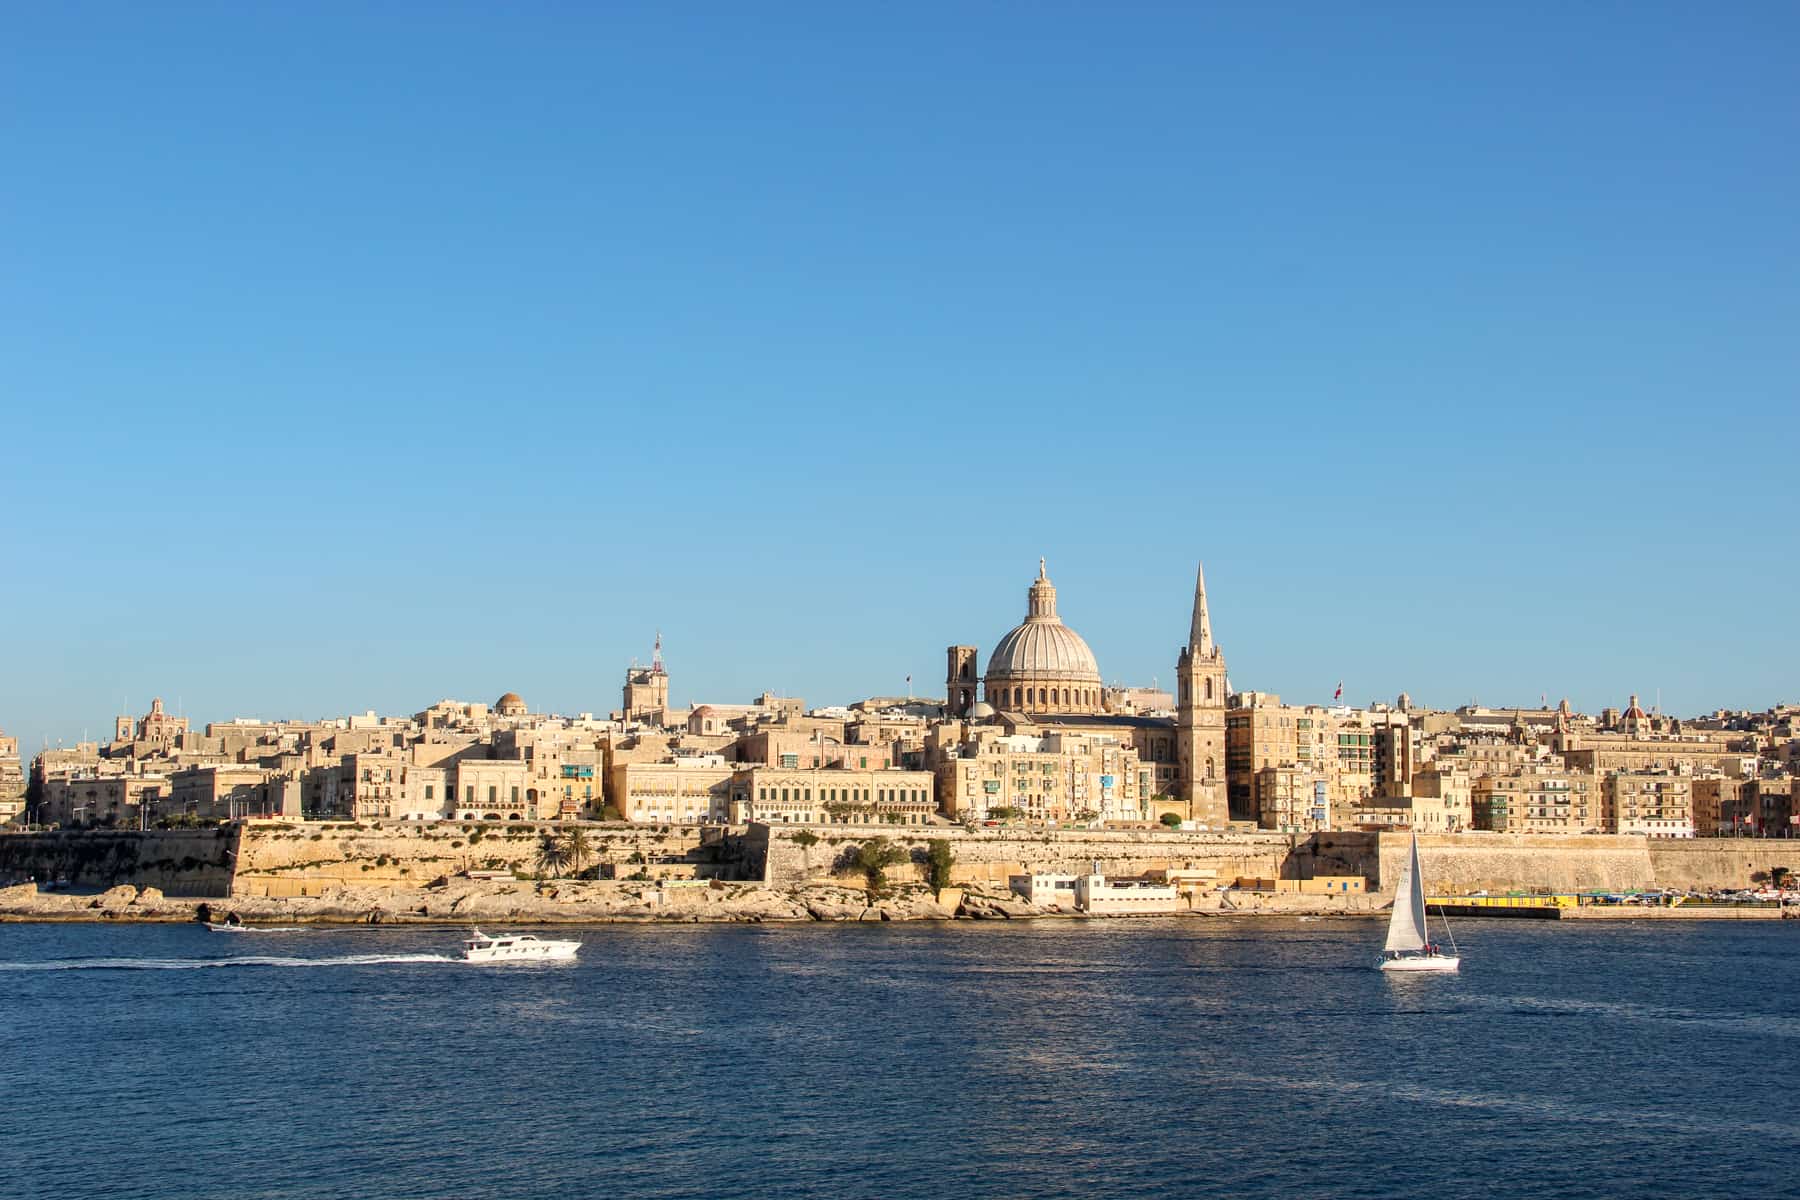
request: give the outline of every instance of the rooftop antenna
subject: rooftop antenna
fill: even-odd
[[[654,674],[665,674],[662,656],[662,644],[659,629],[655,636],[652,665],[651,669]]]

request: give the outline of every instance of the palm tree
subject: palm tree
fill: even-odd
[[[560,875],[567,866],[568,858],[561,842],[553,836],[545,835],[537,853],[537,864],[540,874],[555,877]]]
[[[580,875],[586,861],[592,855],[592,847],[583,830],[576,828],[569,831],[564,837],[562,844],[563,851],[566,855],[574,874]]]

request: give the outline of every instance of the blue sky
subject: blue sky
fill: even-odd
[[[1791,5],[551,5],[221,5],[15,5],[0,18],[0,416],[9,452],[0,480],[0,725],[35,747],[81,736],[159,694],[198,720],[399,710],[518,689],[537,709],[608,710],[624,668],[663,629],[677,700],[742,700],[766,688],[824,703],[936,686],[949,642],[991,646],[1019,617],[1040,554],[1109,680],[1169,682],[1200,557],[1234,684],[1318,702],[1343,678],[1347,700],[1619,703],[1633,690],[1679,713],[1797,699],[1794,431],[1800,361],[1799,11]]]

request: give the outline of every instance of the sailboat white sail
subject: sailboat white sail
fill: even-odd
[[[1392,971],[1453,972],[1459,969],[1459,956],[1440,954],[1431,942],[1426,925],[1426,910],[1416,834],[1411,838],[1408,862],[1400,885],[1396,890],[1383,954],[1378,964],[1381,969]]]

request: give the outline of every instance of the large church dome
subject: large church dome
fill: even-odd
[[[991,654],[984,677],[986,698],[996,709],[1035,713],[1092,713],[1102,709],[1102,680],[1095,656],[1080,635],[1063,623],[1056,610],[1056,594],[1040,560],[1040,574],[1029,589],[1026,620],[1002,637]]]

